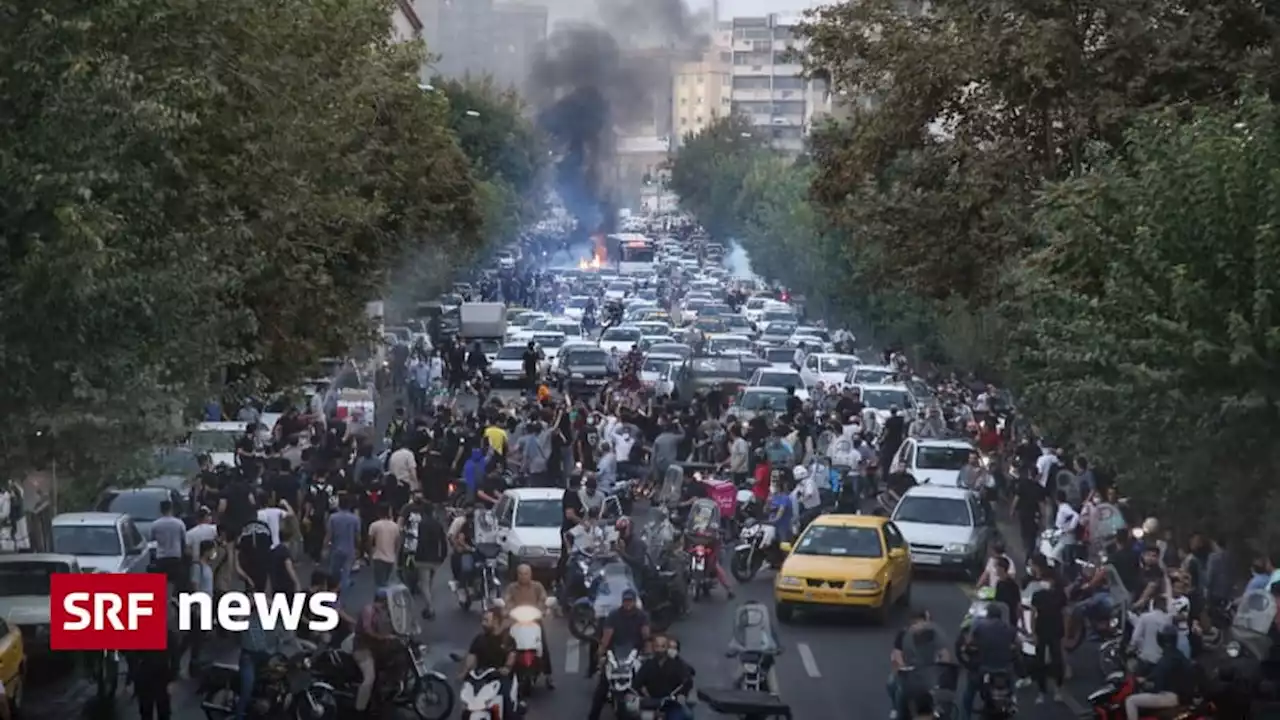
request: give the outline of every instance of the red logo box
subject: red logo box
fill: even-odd
[[[51,578],[50,609],[50,648],[55,651],[162,650],[168,646],[168,599],[167,577],[162,574],[52,574]]]

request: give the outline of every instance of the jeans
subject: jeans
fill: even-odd
[[[235,720],[244,720],[249,706],[253,699],[256,682],[256,671],[259,663],[266,662],[267,658],[265,654],[242,650],[239,657],[239,664],[240,686],[235,709]]]
[[[376,664],[374,656],[370,650],[361,648],[354,651],[353,656],[361,675],[361,680],[359,684],[355,701],[355,710],[360,713],[368,709],[369,704],[373,691],[376,678]]]
[[[1138,720],[1142,709],[1164,709],[1178,707],[1179,699],[1177,693],[1167,692],[1165,693],[1139,693],[1129,696],[1125,701],[1125,710],[1128,720]]]
[[[372,560],[375,588],[386,588],[390,582],[395,566],[393,563],[382,560]]]
[[[422,596],[424,606],[423,611],[429,615],[434,615],[434,605],[431,588],[439,568],[440,563],[417,562],[418,578],[418,586]]]
[[[354,558],[354,552],[343,549],[333,548],[330,553],[329,562],[329,569],[330,577],[339,579],[339,592],[348,588],[350,584],[351,570]]]

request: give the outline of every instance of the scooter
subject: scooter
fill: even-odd
[[[543,658],[546,651],[542,643],[542,629],[540,623],[543,617],[543,611],[533,606],[524,605],[509,609],[508,614],[511,624],[508,631],[514,645],[516,654],[514,670],[522,697],[527,697],[540,679],[544,679],[543,669],[544,665]],[[555,607],[557,601],[553,598],[547,598],[547,610]]]
[[[641,699],[638,692],[634,687],[634,679],[640,664],[638,650],[619,648],[617,653],[613,650],[608,651],[604,670],[608,688],[609,705],[613,708],[615,716],[620,720],[637,717],[640,712]]]
[[[749,520],[742,530],[732,558],[731,571],[736,580],[743,583],[750,582],[766,562],[775,567],[780,567],[785,557],[776,541],[775,529],[770,525],[759,524],[753,520]]]
[[[498,670],[493,668],[485,668],[470,671],[464,680],[459,696],[463,710],[462,717],[466,720],[509,720],[504,713],[507,706],[515,708],[518,715],[519,679],[512,678],[511,697],[506,698],[502,697],[502,679]]]
[[[1103,687],[1088,695],[1088,702],[1092,710],[1090,717],[1100,720],[1126,720],[1125,700],[1139,691],[1138,680],[1134,675],[1122,672],[1113,672],[1107,679]],[[1216,715],[1213,703],[1197,697],[1192,703],[1175,709],[1157,710],[1143,710],[1140,714],[1140,720],[1162,720],[1174,716],[1180,720],[1212,720]]]
[[[695,601],[710,596],[715,579],[715,566],[716,560],[713,549],[705,544],[699,543],[691,546],[687,554],[689,561],[689,572],[688,577],[689,589],[688,596]]]

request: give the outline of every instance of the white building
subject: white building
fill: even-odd
[[[764,17],[738,17],[731,20],[732,47],[731,87],[730,96],[732,112],[747,118],[777,149],[798,153],[804,149],[804,139],[815,120],[830,113],[831,107],[825,81],[805,79],[799,58],[792,56],[804,47],[792,31],[799,19],[772,14]]]
[[[421,38],[424,25],[409,0],[396,0],[393,10],[391,23],[393,39],[398,42],[410,42]]]

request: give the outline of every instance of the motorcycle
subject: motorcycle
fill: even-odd
[[[497,606],[502,594],[502,585],[498,563],[502,547],[496,543],[477,543],[476,554],[480,559],[467,582],[450,581],[460,607],[465,611],[469,611],[474,602],[479,601],[482,610],[488,610]]]
[[[637,717],[640,712],[641,699],[638,692],[634,687],[634,680],[640,664],[638,650],[630,648],[619,647],[608,651],[605,666],[605,676],[608,688],[608,703],[614,711],[615,717],[620,719]]]
[[[1090,717],[1100,720],[1126,720],[1125,700],[1134,694],[1140,692],[1138,679],[1130,673],[1116,672],[1107,677],[1104,686],[1089,695],[1087,701],[1092,711]],[[1155,710],[1157,709],[1143,710],[1140,714],[1140,720],[1162,720],[1166,718],[1176,717],[1180,720],[1211,720],[1217,715],[1213,704],[1201,698],[1196,698],[1192,703],[1173,709]]]
[[[643,698],[640,703],[640,720],[663,720],[667,715],[668,710],[678,707],[688,707],[692,705],[692,701],[679,695],[678,691],[665,697],[659,698]]]
[[[757,601],[746,601],[735,610],[732,638],[726,656],[738,660],[739,666],[733,686],[740,691],[772,693],[776,690],[770,686],[770,672],[776,657],[783,652],[772,624],[772,615],[764,604]]]
[[[712,549],[704,544],[697,544],[692,546],[688,553],[689,565],[689,595],[695,602],[710,595],[715,581],[714,572],[715,557]]]
[[[1007,720],[1017,715],[1017,704],[1015,694],[1015,679],[1010,672],[984,672],[980,680],[979,695],[983,702],[983,720]]]
[[[325,720],[337,713],[337,703],[333,687],[314,678],[311,671],[311,658],[303,651],[288,658],[278,654],[272,656],[258,668],[254,690],[248,708],[248,716],[265,720],[286,717],[295,720]],[[235,716],[240,692],[240,670],[238,664],[214,663],[203,670],[199,690],[202,709],[209,720],[226,720]]]
[[[586,571],[588,585],[586,594],[575,601],[569,611],[568,621],[570,633],[579,640],[589,642],[597,640],[603,622],[611,612],[621,606],[623,593],[627,590],[637,591],[637,586],[630,567],[615,556],[596,557],[597,567]]]
[[[504,714],[506,705],[516,706],[516,702],[511,698],[502,698],[502,676],[496,668],[484,668],[470,671],[463,682],[459,697],[463,710],[463,719],[468,720],[507,720]],[[512,695],[518,697],[518,679],[512,679]]]
[[[544,613],[538,608],[526,605],[513,608],[507,613],[511,623],[508,631],[515,647],[516,659],[514,670],[522,698],[530,694],[536,685],[538,680],[543,678],[544,654],[548,650],[543,647],[541,621]],[[547,610],[555,606],[555,598],[547,598]]]
[[[752,519],[747,521],[741,532],[732,557],[731,572],[738,581],[744,583],[750,582],[767,561],[772,567],[781,567],[785,556],[776,540],[775,530],[771,525],[761,524]]]
[[[432,669],[428,661],[428,649],[413,639],[419,632],[410,589],[402,585],[393,585],[387,592],[387,615],[395,638],[377,658],[377,671],[371,703],[373,708],[388,710],[395,708],[411,709],[419,720],[443,720],[452,712],[456,699],[452,684],[442,672]],[[313,662],[314,673],[332,687],[339,708],[353,712],[362,675],[353,657],[354,638],[349,636],[339,648],[318,653]]]
[[[715,501],[704,498],[698,500],[692,505],[688,514],[683,535],[688,546],[687,554],[688,597],[695,601],[709,596],[716,581],[716,564],[718,560],[714,549],[720,533],[720,517],[719,506]]]

